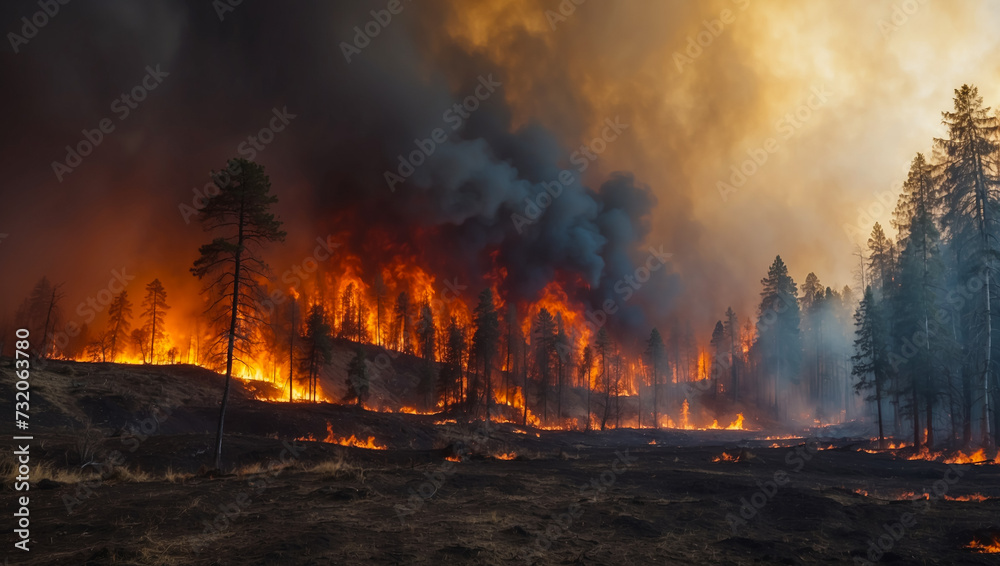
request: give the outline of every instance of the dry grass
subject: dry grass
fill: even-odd
[[[273,460],[269,460],[264,462],[255,462],[241,466],[233,470],[234,474],[240,477],[267,474],[274,474],[280,471],[291,467],[293,463],[284,463]]]
[[[134,470],[123,466],[121,467],[115,467],[103,480],[108,482],[131,483],[146,483],[158,480],[153,475],[145,472],[138,468]]]
[[[350,464],[342,458],[334,460],[326,460],[304,468],[306,472],[322,475],[323,479],[349,479],[364,483],[365,479],[365,470],[361,467]]]
[[[31,463],[30,482],[34,484],[45,479],[59,483],[76,484],[93,478],[94,476],[79,469],[72,469],[60,468],[44,461],[35,461]],[[14,456],[8,453],[0,456],[0,474],[4,479],[5,485],[12,486],[18,475],[18,463]]]
[[[168,467],[164,474],[164,480],[170,483],[183,483],[190,478],[194,477],[194,474],[174,471],[172,467]]]

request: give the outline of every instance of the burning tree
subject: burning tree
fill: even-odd
[[[61,285],[54,285],[50,283],[47,277],[42,277],[35,285],[26,299],[22,302],[17,311],[16,318],[23,326],[28,328],[32,336],[41,336],[42,338],[38,345],[37,352],[42,357],[47,357],[49,353],[49,340],[52,329],[56,328],[62,314],[59,303],[63,296],[59,289]]]
[[[542,308],[539,312],[535,322],[531,337],[535,352],[535,360],[538,377],[539,396],[544,420],[548,420],[548,404],[554,358],[556,357],[556,332],[554,319],[546,308]]]
[[[300,341],[301,356],[299,361],[300,371],[306,374],[310,399],[315,403],[317,396],[318,382],[320,371],[332,361],[333,355],[332,329],[326,318],[322,304],[317,303],[311,307],[305,322],[305,329]]]
[[[149,337],[149,363],[155,363],[156,345],[158,340],[162,340],[164,335],[163,328],[163,320],[165,313],[170,307],[166,302],[166,291],[159,279],[155,279],[146,286],[146,296],[143,302],[144,311],[143,316],[147,321],[143,328],[143,333]]]
[[[418,343],[423,363],[420,369],[420,375],[418,385],[418,392],[423,397],[424,405],[433,406],[431,398],[435,391],[435,367],[436,329],[430,304],[426,302],[421,305],[419,318],[417,322],[417,329]]]
[[[653,328],[647,343],[646,353],[649,359],[652,372],[651,377],[653,392],[653,412],[654,428],[659,428],[659,415],[658,411],[659,403],[659,376],[663,369],[663,364],[665,356],[665,347],[659,329]],[[589,346],[585,351],[585,355],[589,354]]]
[[[609,370],[608,358],[612,353],[611,349],[612,345],[610,337],[605,327],[602,326],[598,332],[595,345],[598,358],[599,358],[601,367],[600,377],[604,392],[604,409],[601,421],[601,430],[605,430],[607,422],[610,416],[611,397],[612,387],[611,376]]]
[[[497,357],[500,335],[498,314],[495,306],[493,293],[490,288],[486,288],[479,294],[479,302],[474,313],[474,320],[473,349],[478,367],[482,367],[485,384],[485,391],[486,419],[490,420],[490,409],[492,397],[492,373],[494,361]],[[475,393],[478,389],[478,383],[471,388],[473,394],[472,398],[474,403],[476,398]],[[474,375],[479,375],[477,370]]]
[[[465,336],[463,328],[458,324],[456,319],[453,315],[446,330],[447,340],[443,361],[438,383],[439,394],[445,402],[445,406],[449,407],[449,399],[456,402],[460,399],[460,390],[462,379],[462,361],[465,349]]]
[[[242,159],[229,160],[228,169],[212,177],[220,192],[208,199],[199,217],[206,230],[223,234],[199,249],[199,256],[190,271],[199,279],[214,276],[208,283],[208,289],[215,297],[207,309],[213,316],[213,322],[223,327],[220,338],[225,341],[226,375],[217,431],[215,455],[215,466],[221,469],[221,456],[225,414],[227,406],[236,350],[245,351],[253,324],[258,321],[260,281],[266,277],[267,266],[259,256],[260,248],[266,243],[284,240],[285,232],[281,230],[281,224],[270,211],[270,207],[277,202],[277,197],[271,194],[270,181],[261,165]]]
[[[131,329],[132,305],[127,296],[127,291],[124,290],[114,297],[109,307],[108,331],[107,332],[109,349],[111,361],[115,361],[121,344]]]

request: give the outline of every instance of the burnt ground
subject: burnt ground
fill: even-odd
[[[764,440],[755,432],[622,430],[597,433],[547,431],[507,424],[434,424],[446,417],[369,413],[349,406],[263,403],[236,386],[225,449],[228,473],[207,470],[221,377],[190,366],[137,367],[102,364],[53,363],[32,376],[32,466],[42,464],[55,480],[35,481],[30,490],[31,553],[13,550],[12,517],[16,493],[6,480],[7,544],[4,552],[10,564],[123,565],[356,564],[852,564],[875,558],[882,564],[999,564],[1000,558],[964,548],[971,540],[1000,536],[1000,465],[942,465],[856,451],[868,441],[846,438]],[[327,421],[339,436],[373,437],[387,450],[370,450],[294,439],[308,434],[324,439]],[[5,361],[0,394],[11,400],[14,375]],[[972,494],[983,501],[954,500]],[[888,551],[870,550],[880,541]]]

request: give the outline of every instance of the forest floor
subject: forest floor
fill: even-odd
[[[999,564],[1000,556],[967,548],[972,541],[1000,540],[1000,464],[950,465],[859,451],[869,440],[852,438],[767,439],[763,433],[736,431],[615,430],[604,432],[548,431],[508,424],[436,424],[443,417],[368,412],[352,407],[260,402],[237,386],[227,422],[226,473],[208,470],[221,376],[190,366],[149,367],[54,362],[31,376],[32,485],[29,492],[13,491],[11,461],[5,460],[8,564],[66,565],[425,564]],[[30,496],[30,553],[14,549],[14,499]],[[385,447],[373,450],[298,438],[326,438],[328,429]],[[12,400],[14,375],[5,360],[0,395]]]

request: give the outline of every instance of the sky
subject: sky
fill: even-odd
[[[498,261],[508,272],[507,293],[527,300],[558,276],[582,288],[577,296],[590,306],[621,297],[614,284],[644,265],[656,249],[671,256],[620,317],[638,330],[682,316],[707,336],[728,305],[750,316],[769,264],[780,253],[799,284],[811,270],[825,285],[855,285],[856,249],[875,220],[886,224],[914,153],[931,153],[955,89],[966,83],[977,85],[986,105],[1000,105],[999,4],[983,2],[810,2],[731,0],[707,2],[523,0],[390,2],[377,0],[337,3],[121,2],[71,3],[43,18],[35,1],[6,2],[0,10],[0,24],[8,40],[0,49],[6,131],[0,156],[0,263],[5,273],[0,318],[8,318],[40,275],[65,284],[67,311],[107,286],[122,268],[140,284],[159,276],[186,310],[199,310],[199,285],[187,271],[208,236],[184,210],[230,157],[252,155],[268,171],[289,238],[267,256],[276,274],[302,263],[328,234],[367,257],[390,249],[474,286]],[[432,142],[439,129],[443,138],[401,182],[399,161]],[[69,169],[66,146],[97,139],[102,123],[108,130],[89,154]],[[533,221],[524,199],[537,201],[546,187],[558,194]],[[250,137],[274,126],[268,143],[250,152]]]

